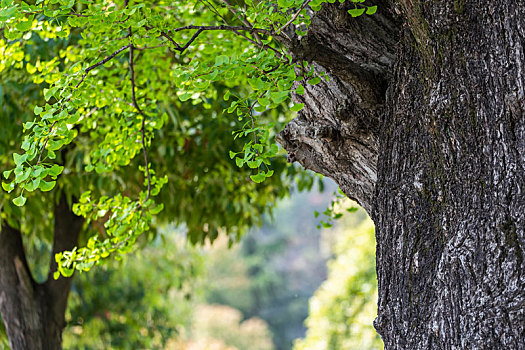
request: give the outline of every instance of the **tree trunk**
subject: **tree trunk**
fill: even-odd
[[[331,80],[321,86],[309,87],[305,96],[296,96],[307,106],[281,133],[279,140],[290,153],[291,159],[335,179],[345,193],[360,202],[371,215],[376,225],[379,304],[375,326],[389,349],[525,349],[525,195],[525,31],[524,0],[479,1],[457,0],[424,2],[419,0],[399,0],[394,4],[386,1],[378,2],[378,15],[353,19],[345,11],[351,4],[326,6],[314,20],[309,34],[293,47],[297,57],[315,63],[318,70],[328,69]]]
[[[2,230],[0,234],[0,310],[10,345],[12,350],[25,349],[37,350],[42,349],[61,349],[62,331],[65,325],[65,312],[72,279],[60,277],[57,281],[53,279],[53,272],[57,270],[53,254],[67,249],[71,249],[77,244],[78,236],[83,224],[83,220],[72,213],[64,195],[55,208],[55,230],[50,270],[47,281],[43,283],[36,283],[31,274],[26,258],[22,241],[22,234],[19,230],[9,226],[6,222],[2,222]]]

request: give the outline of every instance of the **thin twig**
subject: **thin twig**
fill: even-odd
[[[278,31],[280,33],[287,27],[295,21],[302,11],[311,1],[312,0],[306,0],[301,7],[289,21],[281,27]]]
[[[232,30],[236,35],[240,36],[251,43],[264,49],[270,49],[274,51],[280,59],[283,55],[281,52],[271,46],[262,44],[262,42],[258,42],[251,39],[237,30]],[[198,0],[200,1],[206,5],[213,12],[220,18],[221,18],[225,25],[229,26],[229,23],[227,21],[218,11],[208,0]]]
[[[136,97],[136,86],[135,82],[134,61],[134,46],[130,44],[129,59],[129,63],[130,77],[132,92],[132,102],[135,108],[142,117],[141,134],[141,140],[142,148],[145,164],[147,179],[147,195],[144,203],[148,201],[151,193],[151,178],[149,169],[149,165],[146,148],[145,141],[145,133],[146,117],[137,102]]]
[[[194,34],[189,40],[179,51],[182,53],[189,47],[204,30],[205,29],[198,29],[196,33],[194,33]]]
[[[278,50],[271,46],[263,44],[262,41],[254,41],[239,32],[242,31],[246,31],[254,34],[258,33],[273,36],[279,37],[287,40],[286,36],[279,35],[271,31],[266,29],[250,27],[240,26],[221,25],[213,26],[200,26],[191,25],[187,26],[181,27],[170,30],[168,32],[177,32],[187,30],[197,30],[197,33],[182,47],[178,49],[181,53],[187,49],[191,43],[195,40],[198,35],[204,31],[230,31],[242,37],[247,40],[253,44],[262,48],[263,49],[269,49],[275,52],[277,57],[282,58],[283,54]]]
[[[253,115],[253,109],[255,105],[258,101],[258,98],[262,98],[267,92],[268,91],[265,91],[250,105],[249,110],[249,114],[251,121],[254,139],[254,144],[257,144],[257,135],[255,129],[255,121]],[[258,156],[259,154],[257,150],[256,151],[256,155]]]
[[[277,34],[269,30],[261,28],[257,28],[248,26],[240,26],[222,25],[210,26],[212,25],[204,26],[189,25],[170,30],[169,32],[176,32],[193,29],[197,30],[201,29],[204,30],[219,31],[223,30],[228,31],[235,31],[233,30],[242,31],[246,31],[254,33],[259,33],[269,35],[278,36]]]
[[[42,154],[46,147],[52,131],[57,122],[56,120],[51,126],[49,130],[48,134],[45,140],[42,148],[40,152],[38,157],[37,162],[35,165],[35,166],[40,164]]]
[[[174,45],[177,50],[179,50],[181,49],[180,45],[176,42],[175,43],[174,39],[165,32],[164,31],[160,31],[160,35],[167,39],[168,40]],[[142,28],[145,28],[147,30],[152,30],[156,28],[154,28],[149,26],[145,26]]]
[[[226,5],[230,12],[236,16],[242,23],[251,28],[253,28],[253,25],[247,20],[246,16],[242,17],[241,17],[231,4],[230,4],[228,0],[222,0],[222,2]],[[256,40],[260,45],[263,45],[262,39],[260,37],[257,33],[253,33]]]
[[[228,24],[226,20],[210,2],[206,0],[197,0],[201,2],[207,7],[215,14],[220,18],[222,19],[225,24]]]
[[[108,56],[104,59],[86,68],[82,76],[80,81],[76,84],[75,89],[79,87],[84,80],[84,79],[88,74],[90,71],[106,63],[112,59],[121,52],[128,48],[132,47],[132,43],[122,47]]]
[[[266,50],[269,49],[275,52],[276,56],[281,59],[284,56],[282,52],[271,46],[256,42],[240,32],[241,31],[257,32],[268,35],[279,36],[274,32],[264,29],[239,26],[222,25],[214,26],[200,26],[191,25],[168,30],[167,32],[161,31],[160,34],[174,44],[176,50],[182,53],[186,50],[203,31],[230,31],[242,37],[251,43]],[[197,33],[182,47],[167,33],[183,31],[185,30],[197,30]],[[155,28],[148,26],[143,26],[147,30],[152,30]],[[280,36],[282,38],[287,39],[286,37]]]

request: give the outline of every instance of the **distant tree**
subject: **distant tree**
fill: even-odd
[[[196,308],[193,321],[190,339],[188,349],[203,350],[211,349],[207,346],[195,346],[200,343],[214,342],[219,341],[233,350],[274,350],[270,331],[267,323],[259,318],[255,317],[243,320],[242,314],[240,311],[228,306],[214,304],[210,305],[202,304]]]
[[[323,230],[317,229],[316,225],[322,219],[313,217],[315,212],[324,211],[333,197],[332,193],[336,186],[330,181],[318,181],[326,184],[326,190],[321,193],[316,185],[311,192],[302,192],[296,191],[290,197],[280,201],[271,217],[265,215],[262,227],[253,229],[244,237],[240,245],[229,250],[225,249],[225,242],[215,243],[208,253],[206,263],[209,267],[209,274],[206,292],[208,302],[228,305],[240,310],[245,318],[257,317],[266,321],[270,328],[276,349],[281,350],[291,349],[294,339],[304,336],[305,329],[303,323],[308,314],[308,300],[326,276],[326,261],[328,252],[323,252],[320,247]]]
[[[336,227],[336,242],[333,248],[334,258],[328,262],[328,278],[319,288],[310,301],[310,313],[305,323],[308,328],[306,338],[295,341],[294,350],[336,350],[340,349],[355,350],[375,350],[384,348],[382,342],[372,325],[377,309],[377,280],[375,270],[375,249],[374,226],[371,220],[367,219],[358,226],[348,229],[348,219],[338,223]]]

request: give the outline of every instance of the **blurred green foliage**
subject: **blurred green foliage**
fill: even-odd
[[[262,350],[274,350],[267,322],[257,318],[245,319],[239,310],[223,305],[208,305],[204,294],[210,281],[217,277],[207,270],[207,264],[221,264],[222,260],[215,260],[220,255],[210,255],[210,249],[222,252],[221,256],[227,256],[229,251],[226,239],[221,238],[216,248],[197,249],[184,241],[183,235],[172,231],[163,235],[152,244],[137,253],[128,255],[121,261],[113,261],[88,273],[80,274],[75,280],[67,313],[68,324],[64,332],[64,349],[183,349],[204,350],[213,345],[219,349]]]
[[[313,215],[315,210],[321,211],[328,206],[332,198],[331,192],[336,186],[330,181],[319,182],[323,187],[325,182],[330,190],[319,192],[317,185],[311,192],[305,193],[296,192],[289,197],[279,202],[272,217],[265,216],[263,227],[251,230],[243,239],[240,246],[229,252],[214,248],[210,250],[210,274],[217,277],[210,280],[207,290],[207,299],[211,302],[229,305],[243,312],[244,317],[258,317],[269,323],[276,349],[281,350],[290,349],[294,339],[304,335],[303,322],[308,313],[308,300],[326,276],[325,262],[328,257],[321,250],[321,241],[322,231],[316,228],[319,221]],[[219,260],[220,264],[212,263]]]
[[[296,342],[295,349],[331,350],[336,349],[382,349],[381,341],[371,325],[376,311],[376,287],[373,226],[362,209],[335,222],[332,229],[315,229],[319,219],[315,219],[313,213],[329,206],[338,213],[348,207],[348,201],[331,205],[333,185],[325,181],[328,190],[324,192],[295,193],[278,204],[273,219],[267,217],[263,226],[245,236],[239,245],[229,248],[227,237],[220,238],[212,245],[197,249],[184,242],[183,235],[175,232],[173,226],[163,228],[157,238],[145,248],[125,257],[122,261],[112,261],[99,268],[76,277],[67,314],[68,324],[64,334],[64,347],[70,349],[121,349],[154,348],[203,350],[211,348],[223,350],[291,349],[293,340],[307,333],[306,338]],[[330,255],[328,278],[310,300],[310,315],[306,323],[308,331],[302,325],[308,314],[308,300],[327,276],[324,263]]]
[[[373,321],[377,314],[377,281],[375,267],[375,244],[374,227],[371,220],[367,219],[358,226],[350,229],[344,222],[337,227],[339,231],[334,248],[335,257],[328,263],[329,274],[327,279],[316,292],[310,302],[310,312],[306,323],[308,330],[305,338],[295,341],[294,350],[376,350],[383,349],[383,343],[373,327]]]
[[[203,258],[197,249],[188,245],[180,234],[163,235],[142,250],[125,257],[122,261],[113,261],[89,273],[81,273],[75,279],[66,315],[68,324],[64,332],[64,349],[146,349],[163,348],[170,339],[176,337],[186,328],[190,327],[193,307],[202,301],[200,297],[204,272],[203,267]]]

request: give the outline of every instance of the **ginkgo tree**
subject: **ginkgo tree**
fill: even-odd
[[[274,133],[286,120],[282,111],[300,111],[304,104],[290,102],[290,93],[304,94],[304,86],[317,84],[328,77],[307,62],[292,57],[288,51],[307,30],[312,12],[321,8],[322,0],[236,1],[62,1],[56,0],[31,2],[4,0],[0,3],[0,114],[5,124],[1,157],[3,165],[2,224],[0,270],[0,288],[3,294],[0,310],[12,348],[59,348],[64,312],[72,274],[76,270],[86,271],[112,254],[118,255],[129,251],[161,220],[174,220],[187,226],[192,242],[212,241],[223,231],[234,242],[246,227],[258,222],[259,215],[287,191],[288,175],[297,173],[285,161],[273,140]],[[53,241],[48,277],[40,283],[33,279],[22,245],[22,234]],[[373,14],[377,8],[356,0],[350,15]]]
[[[293,24],[298,26],[297,33],[308,26],[310,17],[304,7],[320,8],[322,1],[290,1],[247,3],[237,9],[227,1],[219,4],[203,1],[168,4],[140,2],[136,4],[100,3],[65,1],[38,2],[34,5],[5,1],[2,15],[6,24],[4,34],[7,40],[18,42],[25,34],[54,28],[56,37],[72,38],[78,30],[75,46],[68,45],[61,60],[55,58],[46,63],[46,68],[33,73],[34,82],[44,79],[50,86],[43,89],[44,101],[33,109],[36,118],[23,124],[26,135],[21,146],[25,153],[13,153],[15,168],[2,173],[7,180],[2,186],[9,192],[18,187],[13,203],[19,206],[26,204],[25,192],[51,190],[65,167],[55,163],[56,151],[70,144],[80,133],[89,131],[95,140],[84,166],[84,172],[107,173],[126,166],[140,153],[144,162],[138,169],[144,176],[144,189],[135,197],[121,195],[93,197],[89,191],[83,193],[75,207],[75,213],[93,221],[111,212],[104,228],[112,238],[101,241],[94,235],[85,248],[58,255],[59,271],[69,277],[74,269],[87,270],[100,259],[115,251],[126,251],[132,246],[135,238],[148,229],[153,216],[162,210],[162,203],[156,204],[154,200],[167,180],[166,176],[158,175],[149,162],[147,148],[153,142],[155,131],[162,128],[169,117],[160,104],[171,94],[177,95],[182,102],[191,101],[193,105],[206,108],[206,99],[219,93],[212,82],[225,82],[226,88],[223,98],[232,101],[226,111],[237,115],[240,123],[232,130],[234,137],[246,139],[241,150],[230,150],[229,154],[239,167],[247,166],[254,169],[250,179],[258,184],[274,174],[270,160],[278,154],[277,144],[270,144],[270,130],[274,124],[260,116],[288,101],[293,82],[306,80],[310,84],[319,83],[321,79],[306,62],[294,62],[283,46],[292,42],[285,32]],[[350,10],[356,15],[375,12],[375,7]],[[240,94],[232,93],[231,89],[239,85],[251,86]],[[295,103],[290,109],[297,112],[304,105]],[[225,24],[208,25],[217,21]]]

